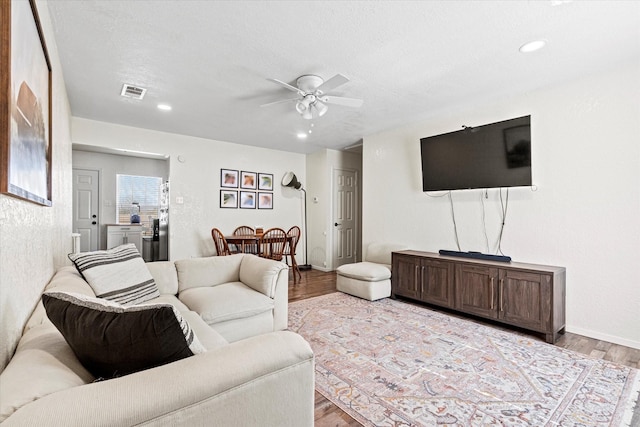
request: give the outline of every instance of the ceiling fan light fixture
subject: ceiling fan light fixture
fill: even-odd
[[[348,82],[350,80],[341,74],[336,74],[335,76],[325,81],[321,77],[314,75],[304,75],[299,77],[296,81],[296,87],[277,79],[268,79],[289,90],[297,93],[302,98],[277,101],[261,105],[266,106],[291,101],[295,101],[295,110],[305,119],[310,120],[324,116],[328,110],[328,106],[325,103],[357,108],[361,106],[363,101],[359,99],[350,98],[339,96],[325,96],[326,93]]]
[[[322,117],[327,112],[328,108],[326,105],[320,102],[316,102],[312,105],[314,105],[317,111],[318,115],[318,117]]]
[[[310,120],[313,119],[313,115],[310,108],[308,108],[303,112],[301,114],[304,119]]]

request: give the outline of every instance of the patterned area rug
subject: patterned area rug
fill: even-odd
[[[371,302],[340,293],[327,295],[291,303],[289,307],[289,328],[303,336],[311,344],[316,356],[316,390],[365,426],[626,426],[631,424],[640,385],[640,370],[589,357],[544,343],[534,337],[501,330],[391,299]]]

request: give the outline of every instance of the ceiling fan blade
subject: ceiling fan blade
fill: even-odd
[[[289,98],[291,99],[286,99],[272,102],[260,105],[260,107],[265,107],[277,104],[284,103],[288,102],[295,101],[299,100],[299,98]]]
[[[295,87],[277,79],[271,79],[271,78],[267,80],[269,80],[275,82],[275,83],[280,85],[285,88],[298,93],[299,94],[304,96],[305,93],[299,89]]]
[[[348,82],[349,80],[348,78],[340,74],[337,74],[331,78],[320,85],[316,90],[322,93],[326,93]]]
[[[323,96],[321,99],[322,102],[329,104],[340,105],[349,107],[358,108],[363,105],[363,100],[361,99],[350,98],[337,96]]]

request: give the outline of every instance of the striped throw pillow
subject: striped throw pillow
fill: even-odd
[[[106,251],[99,251],[70,254],[69,257],[79,272],[89,284],[97,297],[113,301],[126,306],[135,305],[159,297],[159,289],[134,244],[125,244]]]

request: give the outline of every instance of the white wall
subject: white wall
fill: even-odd
[[[448,198],[429,198],[421,190],[419,138],[460,129],[462,125],[477,125],[532,114],[532,157],[533,179],[538,191],[523,188],[511,189],[502,250],[516,261],[563,266],[567,268],[567,331],[633,347],[640,348],[640,161],[640,63],[634,63],[614,72],[593,76],[498,103],[473,105],[421,123],[364,138],[363,166],[364,178],[364,243],[379,239],[400,240],[416,249],[436,252],[440,249],[456,249]],[[486,251],[482,222],[481,190],[452,192],[462,251]],[[489,199],[485,201],[487,230],[490,242],[496,242],[499,225],[500,204],[496,190],[489,190]]]
[[[52,207],[45,207],[0,194],[0,371],[4,368],[14,351],[25,323],[39,299],[40,293],[53,274],[57,267],[69,263],[65,255],[71,251],[71,148],[69,118],[70,111],[63,78],[46,2],[37,1],[37,7],[52,67]]]
[[[79,118],[72,118],[72,137],[74,143],[118,149],[168,155],[170,164],[170,230],[169,251],[171,260],[214,255],[215,249],[210,234],[211,228],[216,227],[229,234],[239,225],[288,228],[294,225],[302,226],[302,218],[299,192],[280,187],[280,181],[285,172],[292,170],[304,182],[306,169],[304,155],[149,130],[100,122]],[[274,174],[274,210],[242,209],[223,209],[219,208],[220,174],[221,168]],[[182,205],[177,202],[178,198],[182,198]]]

